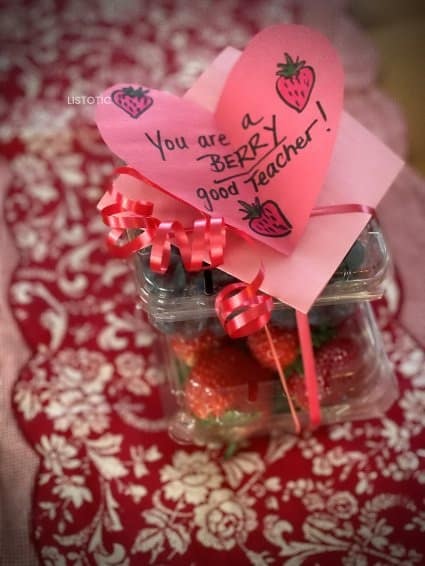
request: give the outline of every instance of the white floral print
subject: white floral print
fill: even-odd
[[[67,562],[64,556],[58,551],[57,547],[47,546],[42,548],[41,554],[43,561],[44,566],[66,566]]]
[[[60,499],[69,500],[77,508],[81,507],[84,502],[90,502],[94,499],[91,492],[85,485],[85,477],[80,475],[72,475],[70,476],[63,476],[59,478],[56,478],[54,487],[52,489],[52,493],[57,495]]]
[[[80,462],[76,456],[78,451],[77,451],[76,447],[69,443],[64,437],[53,434],[49,437],[42,434],[40,441],[40,444],[36,446],[36,449],[43,458],[43,464],[46,469],[51,471],[56,475],[62,475],[63,470],[79,468]]]
[[[223,480],[218,467],[214,462],[210,460],[207,454],[203,452],[196,452],[189,454],[182,451],[177,451],[173,457],[173,466],[167,465],[161,471],[161,481],[166,483],[164,487],[166,497],[173,500],[177,500],[182,497],[187,503],[198,504],[205,501],[209,489],[219,487]]]
[[[335,515],[341,519],[349,519],[358,512],[358,508],[357,501],[351,493],[347,492],[339,492],[332,495],[329,499],[327,504],[327,508],[330,513]]]
[[[131,352],[126,352],[117,356],[115,363],[118,373],[122,376],[124,387],[134,394],[137,395],[148,395],[151,391],[151,387],[143,378],[145,367],[145,363],[144,358],[140,355],[135,354]]]
[[[256,529],[258,523],[255,511],[249,507],[242,501],[229,489],[219,489],[211,492],[207,502],[195,508],[194,519],[196,525],[200,528],[197,532],[197,539],[207,547],[213,548],[217,550],[231,550],[239,541],[245,542],[250,532]]]
[[[55,429],[63,431],[71,430],[75,436],[86,436],[92,431],[100,433],[105,430],[109,422],[110,407],[104,394],[105,384],[111,379],[113,372],[113,366],[106,361],[103,355],[97,352],[91,352],[83,348],[78,350],[64,350],[59,354],[54,363],[53,368],[57,375],[54,385],[51,398],[46,407],[46,415],[53,420]]]
[[[407,420],[416,423],[420,424],[421,426],[425,426],[425,391],[407,391],[403,397],[400,402],[400,406],[404,409]]]

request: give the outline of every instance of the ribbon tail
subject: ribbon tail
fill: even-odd
[[[294,424],[295,432],[300,435],[301,429],[301,425],[288,388],[283,370],[280,364],[279,360],[267,323],[264,327],[275,365],[277,371],[284,391],[287,399],[290,410],[291,416]]]
[[[109,233],[106,239],[107,246],[111,254],[117,258],[126,259],[131,255],[141,249],[151,244],[152,239],[151,234],[147,231],[143,233],[131,240],[120,244],[119,243],[125,236],[125,230],[112,229]]]
[[[311,424],[315,427],[319,425],[321,421],[321,416],[318,384],[311,333],[309,321],[307,315],[296,310],[296,318],[304,370],[309,412]]]
[[[346,204],[334,205],[320,206],[313,209],[310,216],[313,217],[318,216],[338,214],[357,213],[364,213],[369,215],[374,216],[376,212],[374,208],[368,205],[364,205],[357,203],[348,203]]]
[[[271,313],[273,306],[273,301],[271,297],[260,292],[259,289],[264,277],[264,271],[262,265],[251,283],[247,284],[241,282],[228,284],[217,294],[215,302],[215,308],[218,318],[227,334],[232,338],[239,338],[244,337],[263,328],[270,319]]]

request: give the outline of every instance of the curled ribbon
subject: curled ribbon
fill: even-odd
[[[247,336],[259,330],[265,326],[270,319],[271,313],[273,306],[273,300],[271,296],[259,293],[259,288],[264,278],[264,270],[262,265],[250,285],[242,282],[229,284],[218,293],[215,302],[215,308],[219,319],[223,327],[229,336],[233,338],[238,338]]]
[[[138,251],[151,245],[150,266],[152,270],[161,273],[165,273],[169,267],[172,243],[179,249],[183,263],[187,271],[196,271],[217,266],[223,263],[223,257],[225,245],[225,227],[223,218],[206,216],[194,221],[192,226],[187,230],[178,220],[168,221],[162,221],[152,216],[154,205],[148,201],[135,201],[127,198],[111,187],[109,194],[113,196],[114,202],[101,209],[102,218],[105,224],[111,228],[107,238],[107,245],[111,252],[118,257],[126,258]],[[126,174],[144,182],[147,180],[135,170],[129,167],[122,167],[115,170],[115,174]],[[142,232],[129,241],[122,243],[123,236],[127,234],[127,230],[142,230]]]

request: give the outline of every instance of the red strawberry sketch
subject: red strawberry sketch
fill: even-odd
[[[275,201],[269,200],[261,203],[257,196],[251,205],[239,199],[238,203],[243,207],[239,210],[245,214],[242,220],[249,219],[249,226],[251,230],[260,235],[270,237],[283,237],[289,235],[292,230],[292,225],[284,215]]]
[[[136,119],[153,104],[153,98],[147,95],[149,91],[140,87],[136,89],[130,86],[116,90],[112,93],[111,98],[115,105],[116,105],[123,110],[132,118]]]
[[[278,70],[276,74],[278,78],[276,81],[276,89],[279,96],[286,104],[298,112],[302,112],[309,100],[315,81],[315,76],[314,69],[310,66],[306,66],[304,61],[299,61],[299,57],[294,61],[288,53],[285,53],[286,63],[278,63]]]

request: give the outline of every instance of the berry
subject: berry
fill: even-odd
[[[230,284],[240,282],[240,280],[218,268],[215,268],[211,271],[214,290],[219,290]]]
[[[276,327],[280,327],[290,329],[296,329],[296,322],[295,311],[292,309],[284,307],[282,309],[278,304],[273,310],[271,314],[271,321],[272,325]]]
[[[343,322],[352,316],[355,310],[355,306],[352,304],[338,304],[334,305],[330,305],[313,307],[308,313],[309,323],[314,327],[311,332],[315,333],[317,327],[327,327],[329,330]]]
[[[287,380],[287,384],[290,396],[292,400],[299,408],[304,409],[308,409],[308,401],[306,388],[305,383],[304,375],[300,374],[292,374]],[[324,393],[325,387],[323,379],[320,375],[317,375],[319,394],[319,400],[321,401],[323,397]]]
[[[247,352],[233,345],[225,345],[219,348],[213,348],[200,353],[189,377],[185,384],[185,397],[187,405],[191,412],[200,419],[217,418],[222,416],[228,411],[242,411],[248,409],[247,402],[255,402],[254,407],[249,407],[249,411],[256,410],[265,411],[267,406],[258,396],[258,384],[273,379],[273,373],[264,368],[251,358]]]
[[[299,352],[299,344],[297,331],[273,326],[269,325],[269,329],[279,362],[283,369],[294,362]],[[264,329],[247,337],[247,343],[254,357],[262,366],[271,370],[276,371],[275,362],[272,353],[267,335]]]
[[[164,274],[153,272],[150,266],[150,261],[151,247],[147,247],[136,254],[136,273],[145,293],[170,297],[175,297],[180,296],[185,288],[187,280],[186,272],[181,259],[180,254],[177,248],[172,245],[170,264],[167,270]]]
[[[345,337],[337,337],[317,349],[315,357],[315,362],[319,391],[319,400],[327,405],[341,403],[348,397],[353,397],[362,385],[358,376],[361,365],[361,354],[357,343],[352,339]],[[301,370],[290,375],[287,380],[289,391],[295,403],[302,408],[308,407],[304,376]]]
[[[327,382],[340,376],[351,376],[358,368],[361,362],[359,349],[357,343],[352,339],[345,337],[337,337],[319,348],[316,353],[315,360],[317,373],[321,375]]]
[[[348,276],[352,275],[352,274],[357,272],[363,264],[365,257],[365,249],[362,243],[358,239],[353,245],[337,269],[337,273],[342,272]]]
[[[209,331],[204,332],[204,333],[192,338],[185,337],[184,335],[178,334],[170,338],[169,342],[172,349],[177,358],[191,367],[194,365],[201,353],[212,348],[217,348],[221,342],[219,338]]]

